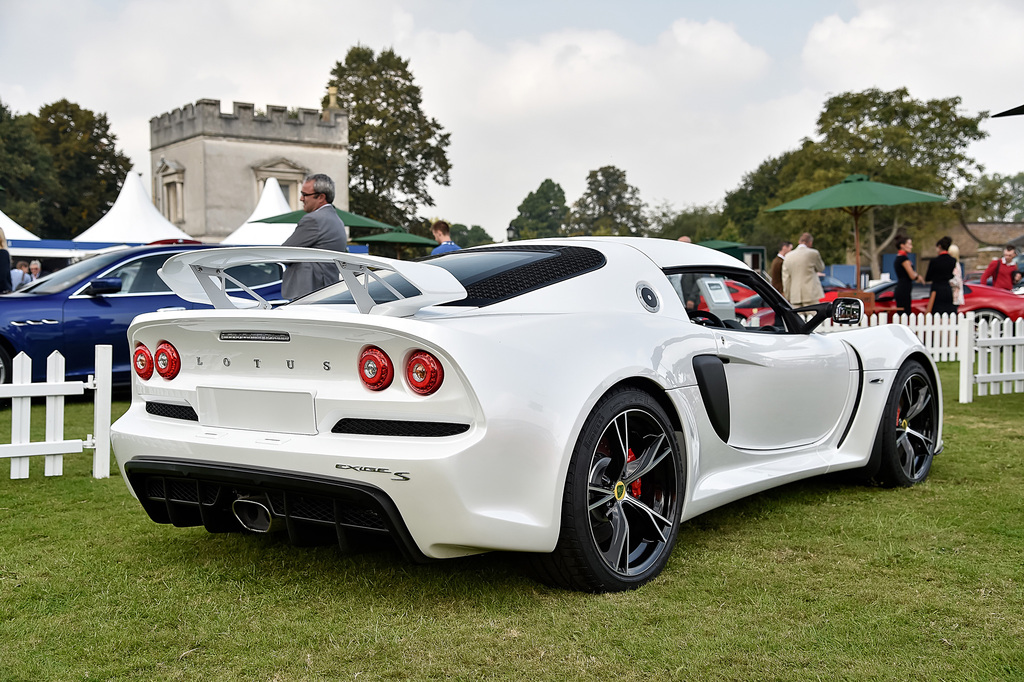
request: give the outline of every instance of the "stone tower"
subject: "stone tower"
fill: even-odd
[[[276,177],[290,205],[296,210],[300,207],[298,194],[303,177],[310,173],[325,173],[334,179],[338,192],[333,205],[345,211],[348,207],[348,113],[338,107],[332,97],[327,110],[300,109],[290,112],[282,106],[268,106],[265,114],[255,112],[253,104],[234,102],[232,114],[222,113],[219,100],[204,99],[151,119],[151,162],[154,203],[167,219],[195,238],[213,242],[219,241],[239,227],[253,212],[266,179]]]

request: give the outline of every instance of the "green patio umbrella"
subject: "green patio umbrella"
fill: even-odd
[[[438,242],[432,239],[410,233],[402,232],[386,232],[352,239],[351,242],[362,243],[386,243],[408,245],[437,246]]]
[[[386,232],[352,239],[351,241],[356,243],[373,244],[393,244],[396,250],[396,256],[400,258],[402,248],[406,246],[436,246],[439,244],[435,240],[410,233],[402,232]]]
[[[940,195],[869,180],[868,176],[861,174],[852,174],[838,184],[767,210],[768,212],[791,210],[817,210],[838,208],[854,217],[855,252],[857,287],[860,290],[860,261],[859,218],[877,206],[891,206],[915,203],[948,201],[946,197]]]
[[[396,227],[362,216],[335,208],[338,215],[347,227],[377,228],[386,230],[389,232],[405,232],[402,228]],[[286,223],[297,224],[301,218],[305,215],[305,211],[301,210],[297,210],[291,212],[258,220],[252,222],[277,223]]]

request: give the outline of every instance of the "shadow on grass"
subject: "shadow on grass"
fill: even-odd
[[[361,535],[344,551],[336,543],[313,546],[292,546],[284,533],[258,534],[243,532],[213,534],[200,527],[179,529],[164,525],[140,539],[140,551],[174,571],[187,573],[199,566],[213,572],[223,580],[255,584],[263,580],[285,580],[307,592],[357,590],[383,598],[393,597],[397,603],[427,603],[438,600],[474,602],[480,598],[500,602],[516,599],[508,595],[520,590],[563,593],[536,582],[527,553],[492,552],[464,557],[416,563],[405,558],[388,536]],[[886,490],[848,484],[842,476],[830,475],[793,483],[751,496],[706,513],[683,523],[669,570],[684,571],[689,558],[708,552],[730,551],[730,547],[742,545],[748,536],[773,532],[763,523],[775,517],[793,519],[795,510],[805,506],[836,505],[866,505]]]

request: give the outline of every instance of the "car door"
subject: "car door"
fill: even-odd
[[[142,313],[174,309],[188,309],[194,306],[173,294],[157,273],[165,260],[178,252],[163,251],[156,253],[144,254],[108,268],[85,282],[66,300],[64,310],[64,350],[68,376],[80,376],[93,372],[95,345],[108,343],[113,349],[113,371],[115,383],[123,383],[129,380],[130,358],[127,336],[127,328],[135,317]],[[89,285],[97,278],[120,278],[121,292],[93,296],[88,293]]]
[[[729,444],[740,449],[771,450],[805,446],[823,440],[843,419],[857,376],[851,369],[853,360],[850,349],[834,335],[757,332],[753,330],[719,329],[715,333],[718,356],[723,362],[728,389],[730,412]]]
[[[733,447],[747,450],[770,451],[804,447],[820,441],[845,420],[845,414],[857,388],[856,360],[848,346],[835,336],[803,333],[801,321],[770,284],[748,273],[731,274],[726,270],[679,269],[681,296],[685,301],[687,277],[692,283],[690,288],[700,293],[697,307],[689,312],[692,321],[711,331],[715,340],[716,357],[705,356],[696,360],[695,367],[710,416],[720,437]],[[738,314],[728,292],[741,287],[757,292],[763,306],[773,311],[771,326],[745,326],[751,323]]]

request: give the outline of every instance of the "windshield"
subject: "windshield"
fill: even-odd
[[[56,293],[78,284],[100,270],[123,258],[125,251],[116,251],[108,253],[96,255],[72,264],[38,280],[21,289],[18,293],[26,293],[39,295]]]

